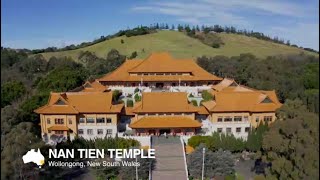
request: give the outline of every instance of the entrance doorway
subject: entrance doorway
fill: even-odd
[[[160,129],[160,135],[164,134],[165,132],[167,135],[171,133],[170,129]]]
[[[164,84],[165,83],[156,83],[156,88],[163,88]]]
[[[149,135],[155,135],[156,133],[156,131],[154,130],[149,130],[148,133],[149,131]]]

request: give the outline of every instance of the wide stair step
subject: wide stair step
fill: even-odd
[[[152,146],[156,151],[156,164],[154,170],[152,170],[152,179],[155,180],[185,180],[187,179],[184,161],[183,150],[182,145],[180,141],[180,138],[178,137],[169,136],[168,138],[164,137],[160,137],[154,136],[152,138]]]

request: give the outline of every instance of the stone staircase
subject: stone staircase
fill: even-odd
[[[187,179],[183,152],[183,148],[179,137],[168,136],[168,138],[167,138],[163,136],[158,137],[156,136],[152,136],[152,148],[155,149],[156,154],[156,163],[155,168],[152,172],[151,177],[152,180],[185,180]]]

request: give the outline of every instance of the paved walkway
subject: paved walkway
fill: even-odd
[[[152,180],[185,180],[187,179],[186,174],[183,153],[183,148],[181,144],[180,139],[179,137],[169,137],[167,138],[163,137],[159,137],[153,136],[152,139],[152,148],[154,148],[156,153],[156,163],[155,168],[152,172]]]

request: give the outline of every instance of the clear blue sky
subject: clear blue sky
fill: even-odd
[[[134,27],[138,25],[147,25],[155,23],[182,24],[199,25],[203,24],[210,25],[218,24],[223,25],[232,25],[239,28],[244,28],[265,33],[274,36],[278,36],[290,41],[300,46],[313,48],[319,51],[319,1],[315,0],[302,1],[296,0],[253,0],[249,1],[245,0],[230,0],[226,1],[216,0],[196,0],[192,1],[172,0],[154,1],[156,0],[142,1],[134,1],[126,0],[120,1],[98,0],[1,0],[1,45],[6,47],[19,48],[44,48],[50,46],[62,47],[71,44],[77,44],[86,41],[90,41],[102,35],[108,35],[129,27]]]

